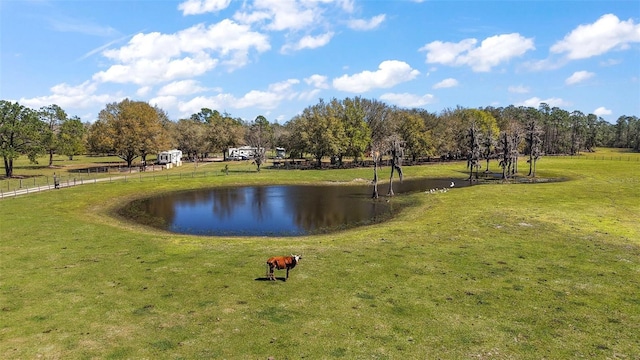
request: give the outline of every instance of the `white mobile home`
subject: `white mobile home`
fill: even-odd
[[[234,148],[229,148],[228,153],[228,158],[231,159],[250,159],[254,157],[257,151],[257,147],[245,146],[240,146],[242,147]]]
[[[175,149],[167,151],[160,152],[157,156],[157,163],[161,165],[165,165],[169,168],[173,166],[182,166],[182,151]]]

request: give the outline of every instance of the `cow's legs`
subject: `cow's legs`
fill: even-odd
[[[286,269],[286,276],[285,281],[288,279],[289,275],[289,270],[290,270],[288,266]]]
[[[267,264],[268,268],[267,278],[270,280],[275,280],[274,272],[274,268],[271,264]]]

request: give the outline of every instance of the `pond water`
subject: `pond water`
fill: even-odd
[[[401,209],[397,205],[395,210],[392,201],[387,201],[388,183],[378,185],[380,198],[376,200],[371,198],[373,187],[368,182],[361,185],[290,185],[223,187],[172,193],[135,202],[136,208],[146,214],[148,222],[171,232],[198,235],[229,236],[296,236],[327,232],[379,222],[388,219]],[[453,180],[457,187],[468,186],[468,181],[445,179],[406,179],[402,182],[394,181],[393,186],[396,196],[400,194],[449,187]]]

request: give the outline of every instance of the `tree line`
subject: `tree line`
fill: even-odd
[[[640,151],[640,119],[636,116],[621,116],[612,124],[593,114],[565,110],[543,103],[537,108],[519,106],[445,109],[438,114],[422,109],[399,108],[377,100],[355,97],[342,99],[320,100],[304,109],[285,124],[270,123],[262,114],[248,121],[206,107],[186,118],[173,121],[162,109],[144,102],[127,99],[106,105],[93,123],[84,123],[76,116],[69,117],[64,110],[55,104],[35,110],[10,101],[0,100],[0,151],[4,161],[6,178],[13,176],[13,161],[20,156],[27,156],[32,162],[47,153],[51,167],[54,153],[71,157],[80,154],[115,154],[130,166],[138,158],[144,163],[148,155],[172,148],[180,149],[186,157],[196,161],[212,154],[226,153],[230,147],[249,145],[259,150],[254,159],[258,168],[264,163],[266,149],[285,147],[291,158],[310,157],[318,167],[326,157],[341,165],[346,157],[357,163],[365,158],[380,158],[401,152],[401,158],[413,162],[423,159],[466,160],[471,176],[481,168],[486,159],[485,171],[489,166],[489,159],[498,159],[504,178],[517,172],[517,158],[522,155],[529,156],[530,175],[535,173],[535,160],[542,155],[578,154],[582,151],[593,151],[597,147],[620,147]]]

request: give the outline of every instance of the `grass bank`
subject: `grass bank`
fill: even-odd
[[[222,358],[275,359],[311,358],[492,358],[640,358],[640,305],[640,166],[637,162],[593,159],[542,158],[538,165],[539,177],[568,179],[564,182],[533,184],[495,184],[475,186],[444,193],[408,195],[416,205],[388,222],[332,234],[291,238],[223,238],[176,235],[137,225],[113,216],[117,207],[132,199],[159,192],[233,184],[331,182],[348,184],[355,179],[370,179],[372,169],[283,171],[265,169],[257,174],[249,164],[233,163],[227,176],[221,172],[223,164],[210,164],[211,176],[162,181],[105,182],[0,200],[0,354],[9,359],[38,358]],[[300,252],[304,257],[287,282],[263,282],[266,257]],[[464,163],[405,167],[406,177],[466,177]]]

